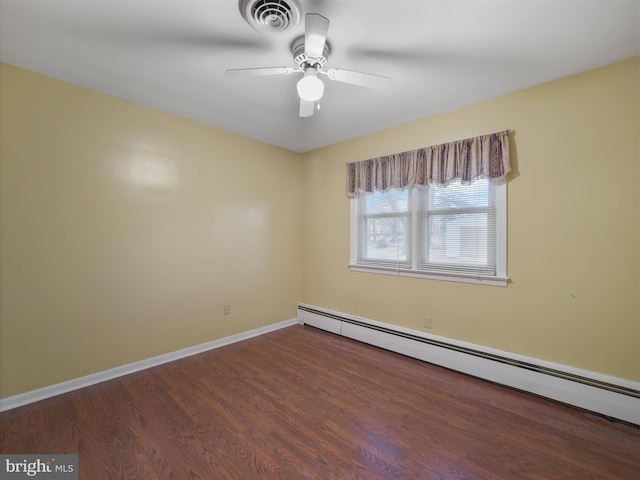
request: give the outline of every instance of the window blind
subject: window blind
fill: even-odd
[[[359,207],[358,222],[359,237],[358,256],[358,263],[362,264],[408,268],[412,267],[412,204],[411,193],[409,189],[403,190],[390,190],[386,192],[362,193],[358,196]]]
[[[459,179],[444,186],[434,185],[421,191],[421,201],[419,217],[420,249],[419,269],[436,272],[473,274],[478,275],[496,275],[496,204],[495,185],[486,179],[478,179],[469,185],[462,185]]]

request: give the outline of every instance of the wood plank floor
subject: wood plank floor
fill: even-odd
[[[282,479],[344,480],[371,479],[542,479],[547,480],[640,479],[640,430],[628,424],[610,422],[598,416],[437,367],[306,326],[295,326],[0,414],[0,452],[5,453],[78,453],[80,480],[123,479],[221,480]]]

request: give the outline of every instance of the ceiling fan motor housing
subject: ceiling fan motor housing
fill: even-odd
[[[248,24],[258,31],[266,33],[277,33],[286,31],[291,29],[299,24],[302,14],[301,8],[297,0],[241,0],[240,5],[240,9],[243,17]]]
[[[305,51],[305,36],[303,35],[295,39],[291,47],[292,52],[294,59],[294,63],[299,67],[304,69],[308,66],[313,66],[317,69],[322,68],[326,66],[330,51],[329,41],[325,41],[322,57],[314,58],[308,56]]]

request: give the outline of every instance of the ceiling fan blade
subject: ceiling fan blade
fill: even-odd
[[[186,49],[193,53],[200,51],[210,52],[216,49],[232,49],[260,51],[269,51],[270,45],[262,39],[223,34],[218,32],[205,22],[201,22],[199,26],[185,22],[173,22],[161,25],[157,22],[142,23],[133,21],[129,18],[126,22],[97,21],[83,22],[76,22],[65,26],[65,31],[75,41],[81,42],[91,37],[92,41],[103,41],[130,49],[135,48],[139,45],[145,47],[151,46],[159,51],[167,49],[173,50]]]
[[[305,53],[310,57],[315,58],[319,58],[323,56],[323,52],[326,41],[327,34],[329,26],[329,20],[321,15],[314,13],[309,13],[305,15]]]
[[[306,100],[300,99],[300,103],[299,116],[302,117],[308,117],[313,115],[315,110],[315,102]]]
[[[381,90],[388,88],[391,84],[391,78],[388,77],[365,73],[342,69],[332,68],[327,70],[326,74],[328,75],[330,79],[340,82]]]
[[[281,75],[285,75],[293,73],[302,70],[292,67],[267,67],[263,68],[255,68],[233,69],[229,69],[225,71],[225,75],[232,77],[247,77],[260,76]]]

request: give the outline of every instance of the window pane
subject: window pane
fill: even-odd
[[[371,261],[392,262],[407,262],[408,256],[407,217],[382,217],[365,219],[364,224],[364,230],[366,233],[366,240],[363,255],[366,259]]]
[[[404,212],[408,212],[409,208],[409,191],[407,190],[400,191],[393,189],[386,192],[377,192],[365,195],[366,213],[369,214],[387,213]]]
[[[433,264],[459,266],[490,267],[494,262],[491,245],[488,236],[492,222],[488,212],[477,213],[440,215],[430,215],[426,224],[427,231],[423,233],[423,237],[426,241],[426,263]]]
[[[361,235],[358,259],[364,263],[410,267],[411,259],[411,231],[410,194],[408,190],[400,191],[392,189],[386,192],[376,192],[372,194],[361,194],[360,201],[361,208],[360,219],[360,229]]]
[[[428,192],[428,196],[429,210],[439,210],[455,208],[486,207],[491,205],[489,192],[490,186],[488,179],[478,179],[469,185],[462,185],[459,180],[451,183],[445,186],[440,186],[434,185],[429,187]]]

